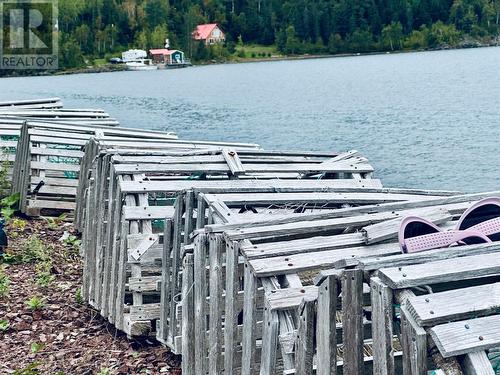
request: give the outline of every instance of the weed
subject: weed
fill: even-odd
[[[51,230],[55,231],[59,229],[61,224],[65,222],[67,218],[67,215],[64,213],[59,216],[60,217],[55,218],[49,217],[50,218],[46,218],[47,224],[48,229]]]
[[[38,375],[40,374],[40,370],[38,369],[39,365],[39,363],[37,362],[35,362],[22,369],[17,370],[11,375]]]
[[[4,256],[0,257],[0,263],[11,264],[17,264],[22,263],[22,257],[20,256],[21,255],[9,253],[7,249],[7,252],[2,255]]]
[[[4,319],[0,319],[0,331],[5,332],[10,328],[10,322],[8,320]]]
[[[9,222],[11,219],[18,206],[19,201],[20,199],[20,195],[19,193],[15,193],[0,200],[0,205],[1,209],[0,210],[2,216],[6,222]]]
[[[22,261],[25,263],[31,263],[35,261],[48,261],[50,257],[51,249],[45,246],[38,236],[32,235],[21,245]]]
[[[0,198],[3,198],[3,196],[6,192],[11,190],[11,184],[9,174],[9,168],[10,164],[7,158],[5,157],[0,160]],[[4,154],[2,153],[6,150],[0,150],[0,154]]]
[[[101,370],[95,375],[109,375],[110,373],[110,369],[108,368],[101,368]]]
[[[52,266],[52,262],[49,260],[47,260],[36,264],[35,268],[36,276],[36,282],[39,286],[44,287],[48,286],[55,278],[55,276],[51,274]]]
[[[14,218],[9,222],[9,226],[10,234],[9,232],[10,237],[15,238],[16,238],[25,231],[26,225],[26,221],[18,218]]]
[[[64,239],[63,242],[64,244],[70,247],[75,250],[79,250],[79,248],[81,244],[81,240],[80,240],[75,236],[71,235]]]
[[[83,298],[80,287],[79,290],[78,288],[75,294],[75,299],[78,304],[83,304],[84,302]]]
[[[44,301],[40,298],[36,296],[35,296],[26,301],[25,303],[30,310],[34,310],[33,311],[42,309],[44,306]]]
[[[59,227],[59,225],[57,223],[55,218],[48,217],[50,218],[46,218],[47,224],[47,228],[50,230],[56,231]]]
[[[40,343],[33,342],[31,345],[31,351],[32,353],[36,353],[40,351],[44,348],[44,344]]]
[[[10,281],[9,277],[5,274],[4,269],[4,267],[0,267],[0,299],[1,297],[5,297],[8,295],[10,288]]]

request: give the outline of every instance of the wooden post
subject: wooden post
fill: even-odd
[[[260,375],[274,375],[276,368],[276,359],[278,347],[279,324],[278,313],[269,307],[265,307],[264,312],[263,332],[262,343],[262,351],[261,360]]]
[[[197,200],[197,207],[196,228],[200,229],[204,227],[207,221],[206,214],[206,210],[207,206],[206,202],[203,197],[199,194],[198,193]]]
[[[371,293],[372,319],[373,358],[373,373],[383,375],[394,375],[393,334],[393,299],[392,290],[377,277],[372,277],[370,281]]]
[[[342,283],[342,312],[343,342],[344,348],[343,353],[343,374],[348,375],[355,375],[362,374],[364,370],[363,339],[363,314],[362,310],[363,296],[363,278],[362,270],[356,269],[344,270],[341,277]]]
[[[244,310],[243,323],[242,354],[241,375],[253,375],[255,368],[256,334],[255,330],[256,326],[256,302],[257,280],[250,266],[245,262],[244,269]]]
[[[184,258],[183,267],[182,300],[182,374],[187,375],[196,375],[195,368],[195,351],[194,342],[196,342],[194,324],[194,293],[193,289],[194,279],[193,268],[194,258],[193,254],[187,253]]]
[[[222,284],[222,254],[224,247],[224,241],[222,235],[218,234],[217,235],[211,234],[209,238],[210,281],[210,305],[209,356],[209,374],[217,375],[223,372],[222,353],[222,296],[224,288]]]
[[[224,369],[226,375],[233,375],[236,365],[236,336],[238,324],[238,317],[239,311],[237,308],[237,295],[239,288],[238,266],[239,248],[239,243],[235,241],[226,243],[226,288],[225,311],[225,320],[224,343],[225,350],[224,357]]]
[[[403,375],[426,375],[427,371],[427,335],[425,330],[417,325],[417,324],[408,312],[405,306],[401,305],[401,330],[403,357]]]
[[[296,346],[296,374],[307,375],[313,375],[313,370],[314,342],[315,320],[316,300],[309,300],[304,299],[299,308],[298,331]]]
[[[336,317],[338,293],[338,288],[339,278],[341,271],[337,274],[330,275],[319,285],[317,311],[316,333],[317,341],[317,375],[336,375],[337,371],[337,345],[336,322]]]
[[[190,244],[191,240],[190,236],[193,230],[194,224],[193,218],[194,208],[194,191],[190,190],[186,192],[185,199],[185,207],[184,238],[184,244]]]
[[[169,315],[170,319],[169,330],[169,340],[172,344],[173,347],[175,347],[175,338],[178,333],[178,326],[176,310],[177,306],[176,296],[180,291],[179,282],[180,257],[182,238],[182,219],[184,211],[184,203],[183,196],[180,194],[176,197],[173,227],[174,225],[173,231],[172,262],[172,272],[171,289],[170,294],[171,298],[170,311]],[[174,348],[177,352],[178,348]]]
[[[162,256],[162,277],[161,281],[160,304],[161,306],[159,328],[158,326],[157,337],[162,341],[166,341],[168,334],[168,325],[170,306],[170,299],[169,292],[170,294],[171,271],[171,257],[172,235],[173,223],[172,219],[166,219],[164,230],[164,240]]]
[[[195,374],[206,374],[207,370],[207,350],[205,337],[207,330],[206,301],[207,293],[207,284],[206,280],[207,276],[206,267],[207,243],[207,235],[203,233],[196,236],[194,243],[194,279],[195,281],[194,288],[195,328],[195,341],[192,343],[195,348]]]

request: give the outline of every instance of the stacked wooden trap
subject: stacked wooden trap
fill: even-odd
[[[63,104],[60,98],[44,98],[40,99],[23,100],[3,101],[0,102],[0,110],[13,109],[58,109],[63,107]]]
[[[355,151],[343,153],[267,151],[254,144],[179,140],[173,133],[117,128],[114,120],[100,110],[66,110],[58,99],[0,103],[0,145],[13,170],[13,191],[21,193],[21,211],[33,215],[74,212],[76,228],[82,233],[82,254],[84,258],[83,297],[116,327],[131,336],[153,336],[183,357],[183,374],[337,374],[422,374],[439,367],[445,374],[493,374],[487,354],[500,344],[499,243],[454,247],[413,254],[402,254],[396,239],[401,220],[408,215],[420,215],[445,229],[453,227],[456,220],[473,202],[500,192],[464,195],[453,192],[384,188],[379,180],[372,178],[373,167]]]
[[[150,139],[173,140],[177,138],[175,134],[134,129],[118,128],[99,125],[80,125],[42,122],[26,121],[22,127],[17,149],[17,154],[14,166],[13,192],[20,193],[20,210],[32,216],[45,215],[56,215],[66,212],[73,212],[76,206],[75,202],[80,170],[80,162],[84,155],[83,149],[89,139],[96,136],[112,140],[135,141],[139,139]]]
[[[102,110],[96,109],[63,109],[63,104],[59,98],[27,100],[0,102],[0,162],[2,162],[2,169],[7,170],[8,175],[12,180],[12,172],[19,138],[21,134],[21,129],[24,122],[28,120],[69,125],[100,126],[114,126],[118,125],[117,120],[112,118]]]
[[[214,373],[273,374],[278,372],[288,374],[334,373],[340,365],[344,374],[396,374],[402,372],[393,357],[403,354],[403,369],[405,374],[424,374],[427,363],[426,331],[407,324],[409,314],[402,308],[403,323],[401,341],[393,333],[393,320],[398,322],[393,313],[393,292],[402,302],[410,292],[399,293],[399,289],[438,283],[436,290],[463,288],[475,283],[491,283],[491,278],[477,281],[479,277],[500,275],[494,256],[488,253],[500,251],[500,245],[464,246],[402,256],[399,246],[395,241],[401,218],[411,214],[423,216],[446,228],[452,225],[451,219],[457,217],[475,200],[500,193],[450,196],[445,192],[429,192],[427,196],[415,191],[398,201],[374,205],[377,196],[371,192],[371,203],[360,192],[350,207],[319,214],[269,220],[209,225],[195,235],[193,253],[185,251],[183,261],[182,284],[182,337],[183,373],[192,374]],[[433,352],[439,368],[460,368],[456,362],[441,358],[498,345],[498,335],[487,343],[479,343],[473,332],[467,339],[475,345],[461,344],[459,350]],[[218,217],[226,211],[217,209],[224,203],[228,208],[239,204],[270,204],[260,193],[258,197],[221,194],[209,199],[208,206]],[[473,315],[475,303],[471,301],[459,314],[460,309],[453,306],[442,307],[443,320],[462,320]],[[450,330],[457,325],[428,329],[439,350],[454,340],[445,341]],[[494,313],[499,303],[497,296],[481,303],[484,311],[477,314]],[[484,353],[463,359],[469,366],[474,360],[485,366]],[[387,201],[398,199],[395,193],[387,191]],[[463,330],[453,338],[464,338],[467,332]],[[345,193],[340,202],[350,203]],[[428,315],[434,315],[435,310],[425,310]],[[409,277],[419,281],[407,282]],[[432,323],[422,322],[424,328]],[[319,272],[333,266],[337,268]]]
[[[172,321],[158,333],[159,339],[173,346],[178,339],[181,321],[175,319],[175,312],[179,310],[181,255],[183,245],[190,243],[189,236],[194,227],[194,222],[205,223],[206,210],[198,209],[197,196],[185,190],[195,189],[205,192],[226,192],[230,191],[251,192],[291,191],[304,192],[342,190],[351,190],[366,185],[380,187],[379,180],[352,179],[352,173],[369,174],[372,170],[364,158],[352,153],[342,155],[313,153],[307,154],[265,151],[256,149],[254,145],[239,145],[231,149],[199,151],[186,153],[145,156],[106,154],[95,161],[94,168],[96,179],[100,183],[90,187],[86,200],[85,227],[99,228],[97,236],[84,237],[84,245],[86,276],[84,292],[92,305],[101,310],[101,314],[130,335],[147,335],[154,332],[156,322],[160,316],[160,284],[162,249],[165,243],[169,244],[169,280],[176,280],[162,297],[164,304],[174,311]],[[324,174],[337,177],[341,175],[347,179],[317,179]],[[109,197],[107,206],[100,203],[107,192]],[[100,178],[98,171],[106,171]],[[105,220],[105,225],[98,227]]]

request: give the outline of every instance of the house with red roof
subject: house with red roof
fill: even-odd
[[[215,22],[210,24],[204,24],[198,25],[192,34],[194,40],[203,41],[207,45],[211,45],[225,42],[225,34],[219,27]]]
[[[183,64],[185,63],[184,54],[183,52],[178,50],[160,49],[151,49],[149,52],[152,60],[156,64],[163,64],[170,65]]]

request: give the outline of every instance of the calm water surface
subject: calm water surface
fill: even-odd
[[[275,62],[209,66],[178,70],[90,74],[50,77],[0,79],[0,100],[54,96],[61,97],[68,107],[101,107],[120,120],[122,126],[172,130],[187,139],[199,139],[256,142],[269,149],[340,150],[357,149],[367,156],[376,169],[376,175],[388,186],[467,190],[500,190],[500,48],[479,49]]]

